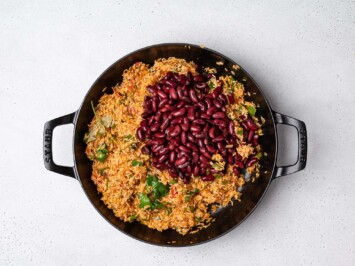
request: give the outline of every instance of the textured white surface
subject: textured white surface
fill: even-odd
[[[0,157],[0,265],[221,265],[222,261],[225,265],[349,265],[355,263],[355,143],[354,138],[355,86],[355,52],[354,1],[212,1],[100,1],[99,5],[91,1],[0,1],[0,135],[2,151]],[[111,63],[135,49],[162,42],[186,42],[205,45],[234,59],[252,75],[262,88],[274,109],[305,121],[308,129],[309,145],[307,170],[274,181],[258,209],[237,229],[210,243],[188,248],[165,248],[148,245],[132,239],[119,232],[103,220],[90,204],[77,181],[45,170],[42,160],[42,132],[45,121],[75,111],[92,83]],[[68,126],[55,130],[55,161],[65,164],[72,164],[71,145],[72,127]],[[280,158],[295,158],[295,136],[289,129],[282,138],[286,143]]]

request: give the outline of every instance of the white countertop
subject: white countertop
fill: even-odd
[[[349,265],[355,263],[355,120],[355,52],[354,1],[226,1],[173,1],[100,1],[99,6],[90,1],[18,1],[0,2],[0,135],[2,150],[0,156],[0,265],[222,265],[310,265]],[[235,230],[220,238],[206,244],[185,248],[164,248],[141,243],[119,232],[102,218],[90,204],[77,181],[45,170],[42,157],[42,129],[46,121],[77,110],[90,85],[114,61],[132,51],[142,47],[163,42],[185,42],[205,45],[234,59],[250,73],[261,87],[275,110],[305,121],[308,131],[308,162],[306,170],[279,179],[272,183],[267,195],[253,214]],[[71,143],[72,125],[56,129],[54,137],[55,161],[62,164],[72,165]],[[295,132],[288,127],[282,135],[281,162],[289,163],[296,158]]]

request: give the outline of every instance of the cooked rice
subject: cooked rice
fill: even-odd
[[[174,185],[174,180],[167,171],[160,171],[151,165],[149,156],[143,155],[140,151],[142,144],[136,137],[136,130],[140,124],[144,98],[149,92],[145,89],[149,85],[153,85],[170,71],[186,74],[189,70],[192,74],[196,74],[195,64],[182,59],[170,58],[168,59],[158,59],[152,67],[139,61],[123,73],[123,82],[114,87],[112,94],[104,94],[95,109],[96,116],[89,125],[89,131],[85,138],[87,144],[86,155],[93,161],[92,174],[92,180],[97,186],[98,192],[102,193],[102,199],[108,208],[112,209],[115,215],[126,222],[138,221],[150,227],[160,231],[172,228],[182,234],[191,233],[208,226],[213,220],[210,211],[229,204],[236,200],[240,200],[241,194],[238,190],[245,182],[242,175],[236,176],[228,166],[226,175],[217,178],[212,182],[204,182],[198,177],[192,178],[190,184],[184,184],[180,178]],[[146,179],[148,171],[152,175],[156,175],[163,184],[171,183],[169,193],[160,200],[169,209],[159,209],[139,208],[138,194],[146,191]],[[242,128],[235,119],[248,113],[246,106],[250,105],[256,107],[253,103],[244,101],[244,85],[234,80],[229,76],[219,78],[216,82],[224,81],[224,92],[233,92],[236,99],[236,103],[227,107],[228,116],[235,121],[236,132]],[[255,149],[250,145],[245,145],[241,142],[242,138],[237,135],[239,144],[237,151],[242,157],[247,157]],[[102,144],[107,146],[108,156],[104,163],[94,159],[96,152]],[[189,191],[194,191],[196,188],[199,192],[186,201],[185,197]],[[143,162],[143,166],[132,166],[132,160]],[[254,165],[252,169],[258,170],[258,166]]]

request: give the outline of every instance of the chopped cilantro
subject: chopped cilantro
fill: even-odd
[[[138,161],[136,160],[132,160],[132,166],[143,166],[143,162]]]
[[[129,134],[123,137],[123,141],[125,142],[129,141],[132,137],[132,136],[133,135]]]
[[[131,215],[129,219],[131,220],[129,221],[133,221],[137,219],[137,215]]]

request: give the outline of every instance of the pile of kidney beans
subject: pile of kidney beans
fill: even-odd
[[[218,153],[222,155],[224,162],[233,165],[234,173],[239,174],[241,169],[254,164],[259,160],[255,157],[251,158],[244,162],[236,152],[236,136],[234,122],[227,117],[225,104],[234,103],[234,99],[231,94],[223,95],[223,84],[219,84],[211,93],[206,82],[209,77],[204,75],[193,76],[189,71],[186,75],[168,72],[165,77],[154,85],[146,87],[152,95],[144,98],[144,111],[141,116],[142,120],[136,134],[139,140],[145,143],[141,150],[142,154],[151,155],[153,166],[161,170],[167,170],[173,178],[181,177],[184,183],[188,183],[191,176],[200,176],[203,181],[211,181],[215,178],[213,174],[225,174],[225,170],[220,172],[211,167],[210,161],[214,153]],[[251,118],[246,118],[241,123],[244,129],[244,139],[255,146],[258,145],[258,135],[254,133],[258,128]]]

